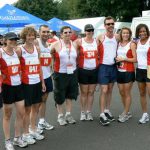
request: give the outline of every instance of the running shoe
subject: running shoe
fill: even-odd
[[[46,129],[46,130],[50,130],[54,129],[54,126],[53,126],[47,122],[45,121],[43,122],[39,122],[38,124],[38,128],[43,130]]]
[[[120,123],[126,122],[129,118],[128,114],[123,113],[118,119],[118,122],[122,122]]]
[[[140,124],[144,124],[148,122],[149,120],[149,115],[147,113],[143,113],[143,114],[140,120],[139,121]]]
[[[44,138],[44,136],[40,134],[36,131],[34,131],[30,129],[30,131],[29,132],[32,137],[37,140],[43,140]]]
[[[32,136],[29,134],[23,134],[22,139],[23,141],[27,142],[28,146],[30,143],[31,145],[36,143],[36,139],[35,141]]]
[[[81,121],[85,121],[86,119],[86,114],[83,110],[80,115],[80,119]]]
[[[105,115],[110,122],[115,121],[115,119],[112,115],[111,112],[104,112]]]
[[[105,115],[105,114],[101,115],[100,116],[100,123],[104,126],[106,126],[110,124],[110,123],[106,116]]]
[[[42,134],[44,132],[43,129],[41,129],[37,127],[36,128],[36,132],[40,134]],[[30,124],[29,126],[29,133],[30,131],[31,129],[32,131]]]
[[[19,138],[14,138],[13,143],[13,145],[19,146],[19,147],[23,148],[28,146],[28,143],[23,140],[22,141],[22,137],[17,137]]]
[[[72,116],[71,114],[67,114],[69,115],[65,115],[65,119],[67,123],[68,122],[70,124],[75,124],[76,122]]]
[[[6,140],[8,141],[5,141],[5,149],[8,150],[15,150],[13,145],[11,141],[10,140]]]
[[[87,112],[86,116],[87,114],[87,116],[86,120],[91,121],[93,121],[92,113],[91,112]]]
[[[60,123],[58,124],[62,126],[67,125],[67,123],[64,117],[65,116],[62,116],[58,117],[57,122]]]

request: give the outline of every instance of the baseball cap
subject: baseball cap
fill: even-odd
[[[94,28],[92,24],[86,24],[84,28],[85,32],[87,30],[93,29],[94,31]]]
[[[19,39],[17,35],[18,34],[16,34],[13,32],[9,32],[5,34],[4,37],[4,38],[9,40],[14,39],[18,40]]]

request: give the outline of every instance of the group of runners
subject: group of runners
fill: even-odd
[[[85,25],[85,37],[72,41],[70,40],[72,31],[69,26],[62,27],[60,31],[60,39],[55,40],[50,47],[47,42],[49,38],[50,30],[47,25],[41,25],[39,29],[39,38],[37,38],[37,33],[35,29],[31,27],[25,27],[21,32],[20,37],[23,41],[23,45],[17,45],[18,36],[14,33],[10,32],[4,35],[4,44],[0,49],[0,68],[1,72],[0,79],[1,90],[0,98],[1,108],[3,104],[3,128],[5,139],[5,146],[6,150],[15,150],[14,145],[17,145],[21,147],[26,147],[27,145],[36,143],[36,141],[44,139],[43,130],[45,129],[50,130],[55,128],[45,120],[46,104],[49,92],[54,92],[54,98],[58,115],[57,120],[60,125],[73,124],[77,122],[72,115],[72,100],[76,100],[79,94],[81,112],[80,117],[80,121],[93,121],[92,109],[94,98],[94,94],[97,84],[100,88],[100,113],[99,120],[102,125],[108,125],[115,119],[110,111],[110,107],[114,83],[117,82],[124,110],[118,117],[118,122],[124,122],[133,116],[130,111],[131,100],[132,102],[131,93],[133,82],[136,80],[138,84],[139,92],[143,114],[139,121],[142,124],[150,120],[147,111],[146,91],[150,96],[150,45],[149,30],[146,24],[139,24],[136,29],[136,40],[132,40],[132,33],[130,29],[126,27],[122,28],[119,34],[114,34],[114,30],[115,20],[110,16],[105,18],[104,23],[106,33],[94,38],[94,28],[92,24]],[[10,132],[10,121],[12,114],[12,112],[14,105],[16,110],[15,131],[15,135],[13,141],[11,141]],[[137,66],[136,71],[134,65],[137,61]],[[65,105],[65,113],[63,107],[64,103]]]

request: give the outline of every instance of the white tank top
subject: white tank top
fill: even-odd
[[[83,37],[82,39],[82,43],[80,47],[80,51],[78,63],[79,67],[82,68],[91,70],[96,68],[98,65],[98,48],[97,44],[96,39],[95,40],[94,38],[92,43],[87,43],[84,39]]]
[[[55,58],[54,63],[54,71],[61,73],[67,73],[67,67],[68,63],[71,64],[72,64],[73,70],[73,71],[76,70],[76,65],[77,53],[75,47],[73,45],[72,41],[69,42],[71,42],[71,46],[70,48],[66,48],[66,47],[63,41],[61,40],[60,39],[61,45],[61,50],[58,52],[56,52],[54,58]]]
[[[126,59],[127,58],[127,54],[130,49],[130,46],[131,42],[129,42],[124,46],[123,46],[119,43],[117,51],[117,56],[121,57]],[[118,66],[118,70],[121,72],[123,72],[127,71],[125,67],[124,68],[124,63],[126,62],[119,62],[121,63],[119,67]]]
[[[102,43],[103,45],[103,49],[100,56],[100,64],[113,65],[115,63],[114,58],[116,57],[117,43],[115,36],[112,37],[114,38],[108,38],[105,34],[104,39]]]
[[[136,50],[137,54],[137,58],[138,66],[136,66],[140,69],[147,69],[147,65],[148,61],[147,55],[150,47],[150,37],[145,44],[141,44],[140,40],[138,41],[137,48],[137,52]]]
[[[21,60],[22,76],[22,82],[26,84],[35,84],[40,82],[40,62],[38,57],[38,53],[36,48],[34,45],[34,51],[31,53],[30,53],[22,46],[21,45],[22,55]]]
[[[40,50],[41,54],[40,52],[40,58],[43,74],[43,78],[46,79],[51,76],[52,71],[51,70],[50,66],[52,58],[50,52],[50,48],[48,47],[44,47],[40,39],[38,39]]]
[[[6,84],[14,86],[19,85],[21,84],[20,69],[20,61],[18,57],[18,56],[15,51],[13,51],[13,55],[10,55],[1,48],[0,50],[2,55],[1,62],[1,68],[2,74],[6,77],[3,79],[3,83]]]

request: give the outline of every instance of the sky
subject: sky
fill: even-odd
[[[17,1],[19,0],[0,0],[0,9],[2,7],[6,4],[12,4]]]

